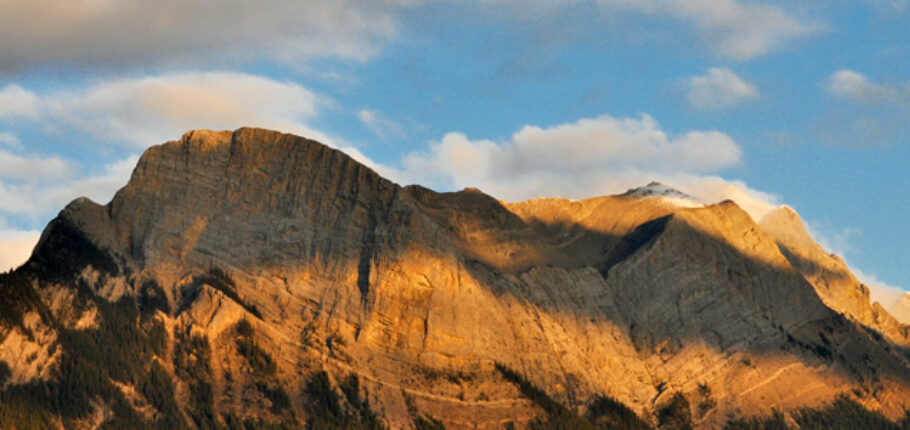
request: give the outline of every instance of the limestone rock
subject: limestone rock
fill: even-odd
[[[504,204],[476,189],[443,194],[418,186],[399,187],[342,153],[305,138],[247,127],[233,132],[194,131],[144,152],[128,184],[104,207],[83,198],[72,203],[48,227],[25,271],[52,280],[56,262],[68,260],[98,303],[135,300],[137,328],[165,327],[167,348],[150,355],[173,376],[175,397],[183,416],[196,416],[199,387],[210,386],[212,414],[303,421],[311,417],[306,394],[313,374],[325,370],[330,388],[348,409],[355,407],[349,382],[356,376],[356,391],[391,428],[411,428],[415,415],[433,417],[451,428],[498,428],[505,422],[526,423],[542,412],[496,370],[499,365],[515,370],[569,409],[583,411],[597,395],[610,395],[644,415],[664,404],[677,391],[697,399],[700,385],[710,387],[715,405],[694,414],[698,426],[718,428],[730,417],[817,405],[847,391],[891,417],[902,415],[910,394],[910,361],[898,346],[907,336],[887,314],[869,305],[867,294],[839,259],[829,256],[808,237],[794,213],[779,211],[757,224],[734,203],[673,205],[649,192],[580,200],[542,199]],[[88,302],[69,321],[104,317]],[[133,404],[152,403],[129,391]],[[61,283],[41,282],[36,288],[41,292]],[[45,319],[64,318],[54,310]]]
[[[807,232],[798,214],[789,207],[783,206],[765,216],[759,225],[776,240],[782,252],[793,266],[812,284],[821,299],[831,308],[850,317],[871,328],[878,330],[894,342],[905,347],[910,346],[910,338],[900,322],[894,319],[891,314],[870,304],[868,287],[859,282],[849,270],[844,261],[834,254],[827,253]]]

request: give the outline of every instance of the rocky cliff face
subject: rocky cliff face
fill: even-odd
[[[0,280],[3,329],[0,357],[9,367],[4,405],[32,402],[49,426],[156,425],[166,428],[214,428],[240,422],[296,424],[358,419],[403,429],[437,420],[449,428],[499,428],[510,421],[520,427],[554,410],[515,379],[518,374],[568,410],[584,415],[601,396],[617,399],[648,421],[679,392],[691,400],[694,422],[705,427],[718,426],[731,418],[818,405],[843,392],[893,418],[902,415],[910,397],[910,361],[906,328],[869,304],[867,293],[840,261],[822,252],[786,211],[757,224],[732,202],[687,204],[648,192],[575,201],[545,198],[506,205],[475,189],[442,194],[417,186],[399,187],[340,152],[303,138],[259,129],[241,129],[234,132],[195,131],[145,152],[128,184],[105,207],[84,199],[72,202],[48,227],[28,264]]]
[[[904,324],[910,324],[910,292],[900,297],[900,299],[891,307],[890,312],[897,320]]]
[[[828,253],[812,239],[806,230],[798,214],[788,207],[781,207],[765,216],[760,223],[761,228],[768,232],[778,244],[780,250],[794,268],[802,274],[812,285],[821,299],[832,309],[842,314],[882,333],[891,341],[904,347],[910,346],[905,323],[900,322],[879,303],[870,303],[868,287],[859,282],[846,265],[837,255]]]

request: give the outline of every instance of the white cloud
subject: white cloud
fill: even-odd
[[[833,95],[844,98],[854,102],[865,103],[896,102],[903,102],[910,101],[910,84],[904,86],[886,85],[877,84],[870,82],[866,76],[853,70],[843,69],[832,74],[827,81],[827,88]]]
[[[374,110],[364,109],[357,113],[358,119],[379,138],[384,140],[403,136],[404,132],[399,124],[389,118]]]
[[[759,96],[759,92],[753,85],[746,81],[730,70],[725,68],[710,68],[706,74],[692,77],[688,81],[689,89],[686,97],[688,102],[697,109],[719,109],[733,106]]]
[[[668,136],[650,116],[644,115],[639,118],[615,118],[606,115],[547,128],[526,125],[507,141],[471,140],[461,133],[450,133],[424,151],[411,153],[405,157],[400,171],[381,166],[394,180],[404,183],[421,183],[443,189],[458,189],[471,186],[477,187],[501,199],[513,201],[544,196],[580,198],[619,193],[654,180],[661,181],[709,202],[732,199],[758,219],[778,204],[775,196],[751,189],[742,182],[725,180],[711,172],[741,164],[741,150],[728,135],[715,131],[691,131],[678,136]]]
[[[290,132],[325,141],[331,140],[307,126],[304,121],[315,117],[321,104],[328,102],[296,83],[279,81],[255,75],[229,72],[187,72],[137,78],[128,78],[104,81],[80,90],[60,92],[34,96],[34,120],[42,122],[47,128],[60,130],[75,129],[100,139],[142,148],[170,140],[193,128],[234,129],[244,126],[257,126]]]
[[[18,137],[14,134],[10,132],[0,132],[0,144],[11,148],[18,149],[23,149],[21,142]]]
[[[25,262],[30,255],[40,236],[40,232],[36,231],[0,230],[0,273],[16,268]]]
[[[755,220],[760,220],[770,212],[780,206],[780,199],[777,195],[751,188],[744,182],[737,180],[728,180],[715,175],[704,176],[688,175],[677,175],[666,178],[666,183],[677,184],[680,190],[709,202],[716,202],[726,200],[733,200]]]
[[[17,85],[8,85],[0,91],[0,117],[11,116],[33,116],[36,112],[37,96],[33,93],[24,89]]]
[[[261,59],[296,62],[314,57],[338,57],[363,61],[375,54],[381,45],[392,38],[396,31],[395,12],[408,2],[373,0],[264,0],[253,2],[242,0],[146,0],[124,1],[94,0],[62,0],[18,1],[0,1],[0,65],[9,68],[61,61],[88,67],[109,67],[113,65],[151,64],[161,61],[185,64],[208,64],[212,61],[234,62]]]
[[[108,202],[116,191],[126,184],[135,165],[138,160],[138,156],[132,156],[123,160],[107,165],[101,173],[93,175],[71,176],[58,181],[47,181],[39,179],[23,181],[19,180],[4,182],[0,177],[0,213],[39,216],[61,209],[71,201],[79,197],[88,197],[97,202],[104,204]]]
[[[598,0],[601,4],[609,8],[623,9],[652,15],[666,15],[688,21],[695,26],[705,40],[711,45],[718,54],[731,59],[744,60],[765,54],[779,47],[790,40],[818,31],[820,25],[798,18],[774,5],[734,0]]]
[[[35,157],[22,157],[0,149],[0,180],[5,179],[11,179],[45,181],[56,180],[67,176],[71,173],[68,164],[58,157],[49,157],[45,158]]]

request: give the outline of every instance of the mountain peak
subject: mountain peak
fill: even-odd
[[[149,148],[140,159],[128,184],[117,193],[110,204],[109,214],[116,230],[133,232],[128,236],[120,236],[110,248],[138,257],[162,257],[200,261],[212,259],[233,263],[261,263],[266,255],[279,257],[288,255],[267,251],[275,246],[277,226],[295,231],[282,232],[280,236],[288,240],[304,231],[301,215],[320,206],[329,211],[347,210],[349,205],[388,201],[399,187],[342,152],[310,139],[269,130],[254,128],[241,128],[234,131],[195,130],[185,134],[178,140]]]
[[[88,416],[93,395],[106,405],[122,404],[121,390],[156,408],[146,420],[170,419],[179,428],[185,417],[258,417],[300,428],[317,417],[316,400],[343,392],[347,401],[332,408],[354,416],[376,416],[392,428],[412,428],[415,415],[430,417],[456,429],[498,427],[503,423],[542,419],[532,398],[521,399],[525,384],[534,384],[564,411],[581,410],[606,395],[629,407],[628,416],[663,408],[675,393],[702,400],[708,386],[718,397],[695,425],[717,429],[735,413],[770,414],[770,403],[786,411],[811,406],[881,374],[880,394],[863,400],[893,417],[902,417],[910,389],[910,365],[853,321],[876,323],[862,290],[841,263],[816,253],[788,252],[730,200],[701,209],[678,209],[702,205],[692,197],[656,181],[616,196],[580,200],[544,199],[507,205],[476,189],[441,194],[416,185],[402,188],[339,151],[309,139],[267,130],[245,128],[232,131],[197,130],[145,152],[128,183],[107,206],[84,199],[73,202],[49,225],[29,263],[17,273],[0,276],[0,336],[0,363],[8,364],[16,384],[49,375],[67,386],[82,387],[81,372],[58,372],[80,359],[100,386],[76,392],[85,402],[80,412],[58,408],[72,403],[57,390],[33,390],[53,416]],[[158,393],[127,385],[151,370],[164,382],[171,406],[152,404]],[[816,290],[844,308],[849,320],[825,306]],[[197,385],[212,388],[207,400],[183,394]],[[160,339],[152,347],[116,339]],[[794,395],[792,380],[814,389]],[[883,339],[905,339],[886,326]],[[372,408],[357,396],[368,392]]]
[[[656,181],[653,181],[644,186],[630,189],[621,195],[628,196],[640,196],[638,197],[648,196],[669,197],[687,199],[697,201],[698,199],[681,191],[672,187]]]
[[[801,217],[793,209],[786,205],[782,205],[766,215],[759,221],[759,225],[779,241],[784,243],[788,246],[803,249],[813,248],[818,246],[806,229]]]
[[[656,181],[653,181],[644,186],[630,189],[621,195],[631,197],[650,197],[659,198],[663,201],[671,204],[675,206],[688,207],[701,207],[704,203],[699,199],[676,189],[672,187]]]

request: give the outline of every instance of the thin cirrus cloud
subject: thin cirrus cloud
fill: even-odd
[[[780,7],[763,3],[732,0],[598,0],[604,7],[647,14],[668,16],[689,22],[718,55],[735,60],[746,60],[769,53],[796,39],[818,32],[823,26],[809,19],[798,17]]]
[[[836,100],[844,103],[832,103],[830,109],[817,119],[811,128],[821,139],[833,145],[850,146],[894,145],[899,143],[910,131],[910,110],[906,109],[910,102],[910,82],[898,82],[892,81],[877,82],[863,74],[849,69],[841,69],[831,74],[822,84],[826,91]]]
[[[330,102],[296,83],[278,81],[260,76],[231,72],[187,72],[144,77],[109,80],[81,89],[40,94],[14,86],[0,90],[0,94],[13,94],[6,105],[6,114],[0,113],[0,118],[29,114],[28,118],[48,129],[64,133],[68,130],[77,130],[103,141],[118,143],[137,148],[142,148],[169,140],[181,135],[188,130],[201,128],[232,129],[242,126],[258,126],[283,130],[325,140],[331,139],[306,125],[306,121],[316,117],[321,106]]]
[[[759,92],[756,87],[727,68],[711,68],[703,75],[691,77],[687,81],[688,90],[686,96],[687,102],[696,109],[707,110],[728,108],[759,97]]]
[[[366,127],[378,137],[384,140],[404,136],[404,131],[401,125],[382,114],[374,110],[368,109],[362,109],[357,113],[357,117],[365,127]]]
[[[505,141],[472,140],[460,133],[449,133],[426,149],[406,154],[399,169],[366,161],[379,172],[401,183],[420,183],[443,189],[478,187],[498,198],[513,201],[545,196],[583,198],[617,193],[655,180],[667,183],[706,201],[734,200],[758,220],[777,205],[776,196],[752,189],[742,182],[726,180],[717,175],[717,171],[741,165],[742,151],[728,135],[715,131],[691,131],[678,135],[668,135],[651,116],[643,115],[638,118],[618,118],[603,116],[550,127],[525,126]]]
[[[159,62],[192,63],[215,60],[240,61],[263,58],[292,63],[315,57],[336,57],[363,61],[372,57],[384,43],[396,35],[395,12],[408,3],[394,0],[310,0],[306,1],[268,0],[253,2],[241,0],[160,1],[144,0],[133,1],[81,0],[12,1],[0,1],[0,69],[62,62],[89,67],[155,63]]]

